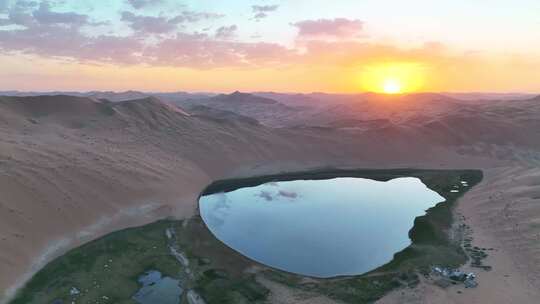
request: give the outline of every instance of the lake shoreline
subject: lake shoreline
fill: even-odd
[[[465,193],[481,182],[483,178],[483,170],[475,169],[428,169],[406,168],[382,169],[365,168],[351,169],[343,169],[327,167],[309,170],[256,176],[243,178],[234,178],[214,181],[203,190],[199,196],[223,192],[228,192],[244,187],[252,187],[269,182],[278,181],[307,180],[320,180],[341,177],[352,177],[365,178],[380,181],[386,181],[400,177],[415,177],[420,178],[422,182],[445,198],[444,202],[439,203],[433,207],[426,210],[426,214],[416,218],[413,226],[409,233],[412,244],[403,250],[396,253],[393,260],[386,264],[366,273],[366,274],[389,270],[392,266],[387,266],[398,264],[412,254],[411,249],[417,243],[425,244],[436,243],[450,243],[447,235],[453,224],[453,211],[456,206],[456,202]],[[462,192],[449,194],[449,188],[443,189],[434,189],[422,178],[424,174],[444,173],[445,172],[463,172],[470,175],[469,186]],[[431,225],[439,226],[429,220],[435,215],[440,220],[447,219],[435,230]],[[350,277],[349,275],[332,277]]]
[[[424,183],[429,186],[430,181],[435,182],[442,178],[441,174],[451,172],[455,174],[458,172],[473,174],[480,174],[478,181],[470,180],[470,187],[473,187],[477,182],[481,180],[481,171],[475,170],[434,170],[412,169],[400,169],[376,170],[378,169],[343,170],[335,169],[324,171],[319,169],[300,173],[293,173],[282,175],[270,175],[259,177],[243,179],[233,179],[231,183],[238,185],[240,181],[253,183],[254,182],[269,181],[277,177],[288,178],[298,178],[298,175],[301,174],[305,177],[309,177],[326,178],[331,175],[353,175],[357,177],[367,177],[380,180],[386,180],[402,176],[412,176],[416,177],[420,176]],[[321,286],[333,286],[344,284],[344,282],[356,282],[361,279],[364,285],[367,275],[372,276],[377,273],[390,271],[384,268],[389,266],[385,265],[365,275],[359,276],[350,276],[336,277],[329,279],[319,279]],[[288,274],[284,272],[278,275],[281,282],[296,281],[299,276]],[[200,194],[208,193],[209,189],[216,189],[216,184],[223,186],[227,182],[220,181],[213,183],[207,187]],[[404,263],[402,259],[399,263],[394,262],[391,267],[403,267],[403,273],[407,273],[409,269]],[[452,195],[455,201],[461,194],[457,195],[447,191],[446,195],[442,195],[448,200],[447,196]],[[384,277],[387,281],[389,285],[384,288],[390,288],[394,281],[389,277]],[[422,233],[418,233],[417,243],[425,241],[422,237]],[[427,219],[431,209],[437,210],[438,205],[428,210]],[[383,294],[376,294],[377,299],[390,290],[386,290]],[[460,180],[461,176],[454,176],[454,181]],[[274,276],[279,272],[271,269]],[[449,189],[447,185],[438,190]],[[234,250],[227,247],[231,254]],[[214,242],[221,242],[214,238]],[[413,232],[412,238],[417,234]],[[251,261],[256,265],[259,263]],[[416,174],[411,174],[411,172],[416,172]],[[208,230],[205,225],[203,228]],[[411,257],[409,255],[405,260]],[[204,232],[208,235],[208,231]],[[439,240],[436,241],[438,245]],[[326,291],[325,287],[322,288]],[[415,226],[417,225],[415,220]],[[93,242],[101,240],[99,239]],[[410,278],[414,281],[414,278]],[[425,182],[427,179],[428,183]],[[264,266],[262,267],[269,268]]]

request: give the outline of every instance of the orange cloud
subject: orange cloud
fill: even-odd
[[[134,13],[126,13],[122,22],[133,30],[123,36],[118,34],[90,35],[86,29],[97,25],[91,17],[79,13],[55,11],[53,7],[36,5],[17,9],[0,18],[0,67],[0,89],[52,90],[95,89],[186,90],[221,91],[247,90],[355,92],[374,89],[386,78],[398,78],[407,90],[444,91],[540,91],[540,56],[536,54],[499,54],[484,52],[456,51],[434,41],[408,48],[387,42],[383,43],[373,38],[365,39],[364,24],[361,20],[343,18],[304,20],[292,24],[299,32],[292,45],[273,42],[255,42],[238,38],[241,27],[236,25],[215,27],[213,32],[203,33],[182,28],[179,24],[221,16],[202,12],[185,11],[174,16],[141,16]],[[150,5],[157,1],[132,1],[133,6]],[[252,8],[258,12],[271,12],[278,9],[273,7]]]

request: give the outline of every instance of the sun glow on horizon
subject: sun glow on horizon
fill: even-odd
[[[399,80],[393,79],[389,78],[391,79],[386,79],[383,84],[383,92],[387,94],[397,94],[401,93],[402,89],[402,86]]]
[[[416,92],[422,89],[424,82],[425,67],[423,65],[416,63],[387,63],[383,64],[375,64],[362,68],[360,76],[360,86],[366,91],[389,94],[398,94]]]

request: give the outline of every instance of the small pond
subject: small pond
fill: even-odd
[[[385,182],[362,178],[343,177],[321,180],[300,180],[271,182],[256,186],[241,188],[232,191],[203,195],[199,202],[201,216],[210,230],[218,239],[242,254],[263,264],[286,271],[314,277],[327,277],[362,274],[383,265],[392,260],[394,254],[407,247],[411,242],[408,235],[416,217],[424,215],[426,210],[445,200],[442,196],[426,187],[420,179],[411,177],[396,178]]]
[[[144,304],[154,304],[158,303],[163,304],[180,304],[180,297],[183,291],[178,280],[168,277],[163,277],[159,271],[152,270],[147,272],[139,277],[138,280],[142,285],[141,289],[132,297],[137,303]]]

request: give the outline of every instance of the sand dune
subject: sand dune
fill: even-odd
[[[289,106],[272,99],[247,93],[235,92],[231,94],[222,94],[206,98],[179,100],[164,99],[170,102],[190,110],[194,107],[202,105],[215,109],[225,111],[230,111],[240,115],[250,117],[255,119],[266,125],[275,127],[284,125],[298,115],[301,108]]]
[[[540,194],[537,189],[540,184],[540,108],[538,99],[471,104],[462,104],[446,97],[429,95],[402,97],[401,103],[416,100],[414,104],[402,105],[398,111],[377,103],[379,97],[371,96],[366,104],[359,101],[326,115],[327,105],[294,117],[296,127],[271,128],[267,125],[273,118],[281,124],[287,116],[280,111],[266,112],[262,124],[254,113],[275,105],[273,101],[251,104],[247,112],[244,99],[237,108],[214,108],[208,104],[190,111],[164,102],[154,97],[126,101],[112,102],[86,97],[60,96],[0,97],[0,238],[0,288],[10,293],[44,263],[67,249],[119,228],[146,223],[165,216],[188,217],[195,213],[198,193],[214,179],[314,168],[323,166],[388,168],[397,167],[454,168],[480,168],[486,170],[486,181],[464,198],[459,209],[474,230],[476,240],[483,246],[492,246],[498,249],[488,261],[495,271],[480,274],[480,289],[457,296],[455,290],[440,290],[427,283],[418,288],[429,289],[417,301],[434,304],[431,299],[448,299],[449,303],[473,303],[488,299],[497,304],[514,297],[527,301],[536,297],[534,290],[539,290]],[[491,285],[505,290],[505,297],[498,298],[488,292]],[[352,107],[354,115],[344,115]]]

